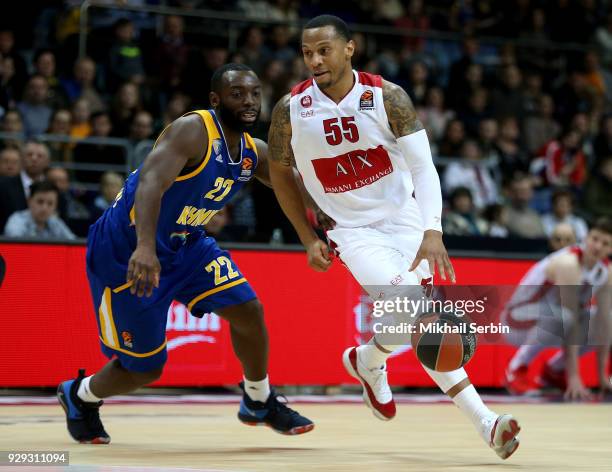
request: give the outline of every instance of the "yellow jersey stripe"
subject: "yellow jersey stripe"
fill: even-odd
[[[256,145],[253,139],[248,133],[244,133],[245,141],[247,145],[247,147],[255,152],[256,156],[258,156],[258,153]]]
[[[116,346],[119,346],[119,342],[117,332],[114,321],[113,316],[112,308],[111,291],[110,287],[107,287],[104,292],[104,296],[106,300],[106,305],[110,321],[110,325],[112,333],[113,341]]]
[[[234,281],[218,287],[209,290],[199,295],[189,302],[188,306],[188,310],[191,311],[195,304],[209,296],[219,292],[233,287],[240,284],[247,282],[246,278],[243,277]]]
[[[103,344],[112,349],[116,351],[121,352],[128,355],[139,358],[150,357],[160,352],[166,347],[167,343],[167,339],[157,348],[149,352],[145,353],[138,353],[132,352],[122,348],[109,345],[101,336],[100,339],[103,343]]]
[[[186,114],[198,114],[203,122],[208,135],[208,139],[207,150],[204,158],[201,163],[196,169],[189,173],[176,178],[175,181],[184,181],[197,175],[204,169],[210,158],[211,154],[213,140],[220,136],[216,130],[216,126],[212,117],[208,111],[204,110],[197,110]]]

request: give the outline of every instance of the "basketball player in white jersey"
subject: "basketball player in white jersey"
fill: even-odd
[[[436,266],[442,279],[456,279],[442,240],[441,219],[442,202],[439,178],[433,163],[428,140],[409,97],[402,88],[375,75],[353,71],[351,65],[354,46],[345,23],[335,16],[322,15],[311,20],[303,29],[302,50],[305,63],[312,75],[311,79],[299,84],[275,106],[269,134],[270,172],[275,193],[283,210],[293,225],[307,251],[309,263],[316,271],[326,271],[331,263],[326,243],[319,239],[308,222],[300,191],[293,178],[292,167],[296,166],[310,195],[323,212],[336,221],[336,226],[327,233],[342,261],[373,299],[382,293],[371,293],[373,286],[388,288],[391,293],[398,285],[408,289],[430,282]],[[504,460],[518,448],[518,421],[510,415],[497,415],[484,405],[463,369],[444,373],[425,369],[440,387],[471,420],[484,440]],[[365,402],[379,419],[391,420],[396,411],[385,368],[386,358],[401,346],[386,344],[373,337],[368,344],[347,349],[342,360],[348,372],[363,385]]]
[[[564,352],[553,357],[544,367],[540,382],[560,386],[565,389],[565,398],[569,400],[591,399],[591,393],[582,383],[578,367],[579,355],[593,349],[597,350],[599,386],[602,394],[612,391],[612,387],[606,371],[612,325],[612,273],[608,258],[612,251],[612,221],[602,217],[591,228],[583,244],[565,247],[547,256],[531,268],[522,279],[518,288],[508,302],[502,318],[511,329],[509,340],[521,346],[510,361],[506,374],[506,385],[511,392],[518,394],[525,393],[540,386],[528,375],[528,366],[542,350],[552,345],[562,345]],[[589,316],[594,298],[596,309],[593,317]],[[579,339],[572,336],[581,331],[587,339]]]

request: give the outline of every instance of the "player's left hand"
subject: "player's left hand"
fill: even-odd
[[[427,230],[424,234],[423,239],[412,265],[409,270],[414,271],[422,260],[428,260],[430,273],[434,276],[436,271],[436,265],[442,280],[447,280],[447,275],[452,283],[456,282],[454,269],[442,240],[442,232],[433,230]]]

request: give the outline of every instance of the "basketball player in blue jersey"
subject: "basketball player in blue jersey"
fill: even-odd
[[[114,203],[90,229],[88,237],[87,272],[96,311],[102,352],[111,359],[99,372],[87,377],[82,369],[77,378],[60,383],[57,397],[65,411],[70,435],[81,443],[105,444],[111,441],[100,420],[99,411],[103,398],[130,392],[159,379],[167,359],[166,334],[167,311],[173,299],[180,301],[197,317],[212,311],[229,321],[234,350],[242,365],[244,373],[243,395],[238,416],[242,422],[252,425],[264,424],[283,434],[303,434],[313,429],[314,424],[279,400],[267,381],[268,339],[261,304],[253,290],[227,252],[220,249],[214,239],[206,236],[203,226],[254,176],[268,186],[267,144],[245,133],[257,122],[261,101],[261,84],[255,73],[247,65],[227,64],[218,69],[212,76],[210,99],[213,109],[193,111],[176,120],[161,133],[154,148],[141,167],[130,175]]]

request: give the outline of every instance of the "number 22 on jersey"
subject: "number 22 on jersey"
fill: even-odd
[[[205,194],[205,198],[210,199],[217,202],[222,201],[231,190],[234,181],[230,179],[225,179],[222,177],[218,177],[215,181],[214,188]]]

